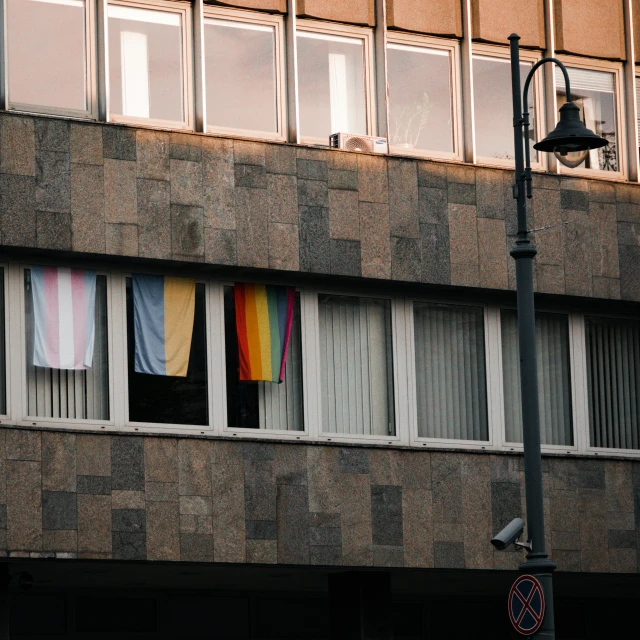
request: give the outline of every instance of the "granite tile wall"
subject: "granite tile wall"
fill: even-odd
[[[285,145],[5,114],[0,114],[0,243],[6,245],[304,272],[502,289],[514,288],[514,269],[508,254],[515,235],[515,207],[511,194],[512,172],[470,166],[348,153]],[[536,287],[542,292],[640,301],[640,185],[536,174],[531,212],[532,226],[570,223],[537,233]]]
[[[495,552],[488,540],[513,518],[524,515],[523,473],[521,456],[420,451],[278,443],[263,443],[170,437],[64,433],[2,427],[0,431],[0,555],[138,560],[485,569],[516,569],[523,556],[518,552]],[[562,571],[636,573],[640,568],[640,462],[554,458],[543,459],[548,548]]]

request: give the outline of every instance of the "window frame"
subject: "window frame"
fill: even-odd
[[[303,31],[330,36],[355,38],[363,40],[363,62],[365,101],[366,135],[375,136],[376,132],[375,64],[374,55],[374,30],[370,28],[353,26],[345,24],[325,22],[304,19],[296,21],[296,39],[299,31]],[[300,129],[300,144],[329,147],[329,139],[316,138],[303,135]],[[300,112],[300,92],[298,88],[298,115]],[[299,56],[296,62],[299,70]]]
[[[0,0],[0,46],[3,59],[0,62],[0,107],[12,112],[23,113],[37,115],[50,115],[92,120],[98,120],[98,88],[97,77],[98,73],[97,54],[97,25],[96,4],[95,0],[85,0],[85,37],[86,109],[74,109],[17,102],[11,101],[9,71],[8,0]]]
[[[545,108],[542,73],[535,73],[531,85],[533,93],[534,105],[536,117],[535,125],[533,129],[535,141],[542,140],[545,134]],[[473,144],[475,153],[475,165],[513,169],[516,161],[482,156],[477,151],[477,125],[475,103],[475,95],[476,87],[474,81],[474,95],[469,97],[473,104],[474,136]],[[472,48],[472,63],[477,57],[500,59],[505,60],[505,64],[509,64],[510,58],[510,52],[508,48],[474,42]],[[520,49],[520,62],[530,63],[533,65],[543,58],[541,52],[533,50]],[[531,166],[533,170],[542,171],[547,171],[546,154],[539,152],[537,161],[531,160]]]
[[[286,70],[284,19],[282,15],[260,13],[256,12],[209,5],[204,5],[203,12],[203,50],[202,79],[203,95],[206,96],[207,77],[206,54],[206,42],[204,36],[204,31],[207,19],[214,19],[273,27],[275,36],[275,66],[276,76],[275,81],[277,117],[277,132],[273,132],[218,126],[209,122],[205,112],[206,126],[206,133],[238,137],[286,142],[287,136],[287,121]]]
[[[195,102],[194,89],[194,48],[193,25],[193,10],[191,3],[180,0],[105,0],[105,9],[104,41],[102,53],[105,61],[105,82],[106,94],[104,98],[107,107],[106,122],[125,124],[141,127],[194,131]],[[181,51],[182,55],[182,107],[184,115],[184,121],[176,121],[151,118],[143,118],[113,113],[111,106],[110,91],[109,18],[108,14],[109,6],[117,6],[159,11],[167,13],[176,13],[181,17],[182,33]]]
[[[389,155],[396,156],[407,156],[423,158],[453,160],[461,162],[464,160],[464,137],[462,119],[462,111],[463,107],[462,94],[461,65],[460,43],[456,40],[451,40],[403,32],[390,31],[387,35],[387,45],[394,44],[429,49],[440,49],[448,52],[450,56],[450,73],[452,132],[454,149],[452,153],[418,149],[409,150],[401,152],[392,150],[392,146],[389,141]],[[390,115],[391,107],[391,97],[389,95],[387,109]]]
[[[0,268],[3,274],[3,283],[4,307],[1,311],[2,315],[1,317],[4,322],[4,334],[0,333],[0,340],[4,340],[5,362],[5,369],[4,373],[5,377],[5,412],[0,414],[0,426],[3,422],[7,422],[12,412],[12,405],[11,382],[13,378],[11,364],[11,351],[10,346],[11,342],[9,307],[10,309],[9,296],[10,270],[9,262],[0,262]]]
[[[623,63],[619,62],[563,55],[557,55],[558,59],[569,68],[575,68],[588,70],[609,72],[614,74],[616,105],[615,109],[616,117],[616,127],[618,151],[618,171],[607,171],[599,169],[586,169],[581,166],[571,169],[558,162],[558,173],[564,176],[576,176],[615,180],[628,179],[627,138],[626,131],[625,94],[626,89],[623,76]],[[554,76],[554,85],[557,97],[558,90]],[[556,124],[559,119],[556,112]]]

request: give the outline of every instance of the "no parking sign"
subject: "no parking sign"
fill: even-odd
[[[513,584],[510,591],[508,605],[510,619],[516,631],[523,635],[531,635],[537,632],[542,624],[544,618],[545,606],[544,594],[541,583],[534,577],[530,575],[522,575]]]

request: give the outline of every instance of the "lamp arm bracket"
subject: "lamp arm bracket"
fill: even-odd
[[[562,222],[550,225],[543,226],[538,228],[529,229],[528,228],[527,233],[534,233],[540,231],[548,230],[559,226],[567,225],[576,221],[562,221]]]
[[[545,63],[552,62],[560,68],[564,77],[566,89],[567,101],[571,101],[570,81],[568,72],[564,64],[556,58],[552,57],[545,57],[534,64],[529,73],[524,84],[523,95],[524,115],[526,120],[528,120],[528,102],[527,97],[530,83],[536,70]]]

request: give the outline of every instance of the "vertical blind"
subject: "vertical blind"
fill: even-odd
[[[537,313],[535,322],[536,326],[536,346],[541,443],[547,444],[571,446],[573,442],[568,322],[568,316],[561,314]],[[504,397],[505,411],[505,438],[507,442],[522,443],[522,422],[520,376],[520,361],[518,339],[517,312],[510,310],[501,310],[501,323]]]
[[[484,328],[483,309],[475,307],[414,303],[416,373],[418,416],[418,433],[420,437],[488,441],[488,430]]]
[[[640,449],[640,424],[638,418],[640,414],[640,325],[639,321],[596,317],[586,317],[587,364],[591,446],[609,448]]]
[[[107,314],[107,285],[105,276],[98,275],[96,285],[95,316],[95,342],[92,368],[85,370],[63,370],[33,366],[33,310],[30,277],[30,270],[25,270],[25,297],[27,384],[28,415],[38,417],[105,420],[109,419]]]
[[[392,342],[391,304],[389,300],[320,294],[319,299],[319,319],[323,432],[368,435],[395,435]]]

